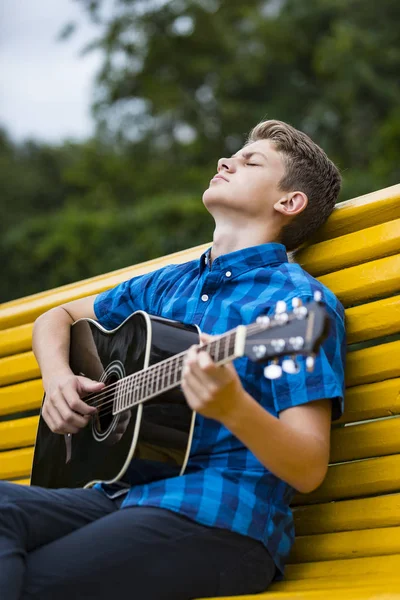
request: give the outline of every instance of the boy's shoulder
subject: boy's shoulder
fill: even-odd
[[[287,296],[290,299],[296,296],[310,300],[313,298],[315,291],[320,291],[322,295],[322,299],[327,308],[334,312],[338,318],[343,319],[345,313],[343,304],[331,289],[310,274],[297,263],[285,263],[285,272],[286,280],[285,285]]]

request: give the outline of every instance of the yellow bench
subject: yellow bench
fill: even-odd
[[[276,583],[264,596],[269,599],[337,598],[340,594],[347,598],[400,598],[400,426],[398,422],[400,401],[400,184],[338,205],[329,220],[310,247],[290,257],[325,284],[339,297],[346,309],[349,350],[346,371],[346,405],[344,417],[332,428],[331,465],[324,483],[311,495],[295,497],[294,508],[297,538],[291,555],[284,582]],[[207,244],[115,272],[7,303],[0,308],[0,478],[28,483],[42,391],[39,371],[31,350],[32,322],[43,312],[63,302],[101,291],[131,277],[173,262],[183,262],[199,256]],[[30,416],[20,416],[21,411],[32,411]]]

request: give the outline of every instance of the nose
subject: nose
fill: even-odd
[[[223,169],[224,169],[229,172],[234,172],[235,168],[233,159],[229,158],[222,158],[218,160],[218,173]]]

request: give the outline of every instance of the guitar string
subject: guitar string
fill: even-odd
[[[163,367],[165,368],[175,361],[177,362],[184,358],[188,352],[187,350],[170,357],[143,370],[131,374],[105,387],[102,391],[93,393],[88,395],[83,398],[89,406],[96,406],[96,404],[92,404],[87,400],[98,399],[102,400],[97,404],[101,405],[106,396],[110,391],[113,393],[119,385],[128,380],[133,382],[134,379],[139,380],[136,382],[142,384],[144,379],[153,377],[155,380]],[[213,351],[211,347],[225,337],[229,340],[230,334],[224,334],[224,335],[210,343],[199,347],[202,349]],[[232,330],[233,333],[236,330]]]
[[[128,379],[132,381],[137,376],[141,384],[140,379],[157,375],[157,371],[161,370],[162,366],[172,362],[177,359],[179,360],[186,355],[188,351],[187,350],[166,359],[160,363],[157,363],[147,368],[127,376],[105,387],[102,391],[89,394],[83,398],[89,406],[96,406],[101,404],[110,391],[116,391],[116,389],[121,382]],[[229,339],[236,332],[235,328],[215,339],[208,344],[199,347],[202,349],[208,349],[212,350],[211,346],[215,345],[225,338]],[[262,327],[258,324],[252,324],[247,327],[248,333],[254,333],[258,328],[261,332],[266,327]],[[97,399],[101,401],[97,404],[91,404],[89,400]]]
[[[88,395],[82,399],[90,406],[100,407],[98,414],[104,416],[113,412],[112,406],[110,412],[107,405],[114,404],[116,387],[125,381],[129,386],[128,381],[133,383],[136,375],[138,387],[145,383],[150,383],[150,379],[153,378],[151,382],[150,394],[146,396],[129,407],[126,410],[133,407],[162,393],[162,390],[158,390],[152,391],[153,385],[158,383],[157,376],[163,367],[166,368],[167,364],[176,361],[177,363],[175,370],[181,369],[182,365],[181,360],[185,358],[187,351],[184,351],[169,358],[148,368],[130,375],[108,386],[100,392]],[[280,325],[275,321],[271,320],[267,328],[266,327],[256,323],[246,326],[247,333],[251,334],[258,330],[260,332]],[[215,339],[210,343],[202,346],[205,350],[212,350],[213,345],[216,347],[221,340],[229,340],[233,333],[236,333],[236,328]],[[98,400],[98,402],[91,404],[85,399]],[[172,384],[172,388],[177,387],[181,380]],[[127,389],[128,392],[133,392],[135,389]]]
[[[148,394],[146,395],[138,401],[134,402],[132,406],[127,407],[125,410],[127,410],[141,403],[151,399],[155,396],[159,395],[163,392],[174,388],[178,386],[181,380],[181,370],[183,363],[179,360],[176,371],[180,371],[178,374],[179,376],[179,380],[172,383],[162,390],[152,390],[153,384],[157,384],[158,382],[154,380],[151,383],[151,386]],[[113,412],[113,407],[111,407],[111,411],[107,410],[110,407],[107,405],[114,404],[115,399],[114,392],[110,394],[106,394],[104,399],[107,398],[111,398],[108,401],[100,403],[100,408],[97,414],[100,414],[104,416]],[[124,394],[135,391],[132,389],[123,390]],[[147,383],[151,382],[144,382],[146,378],[143,378],[140,384],[140,386],[143,382]],[[121,413],[125,411],[122,409]],[[232,346],[232,350],[234,349]]]

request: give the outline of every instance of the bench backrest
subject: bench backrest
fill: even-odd
[[[298,538],[291,559],[293,563],[379,555],[383,545],[385,554],[400,553],[400,400],[400,184],[338,205],[328,221],[308,248],[290,256],[334,292],[345,306],[349,347],[346,371],[346,391],[345,414],[332,430],[331,465],[324,483],[310,495],[296,497],[294,511]],[[118,271],[3,304],[0,308],[0,478],[28,483],[42,391],[39,370],[31,350],[32,322],[43,312],[64,302],[102,291],[124,280],[174,262],[179,263],[198,257],[210,244],[200,246]]]

